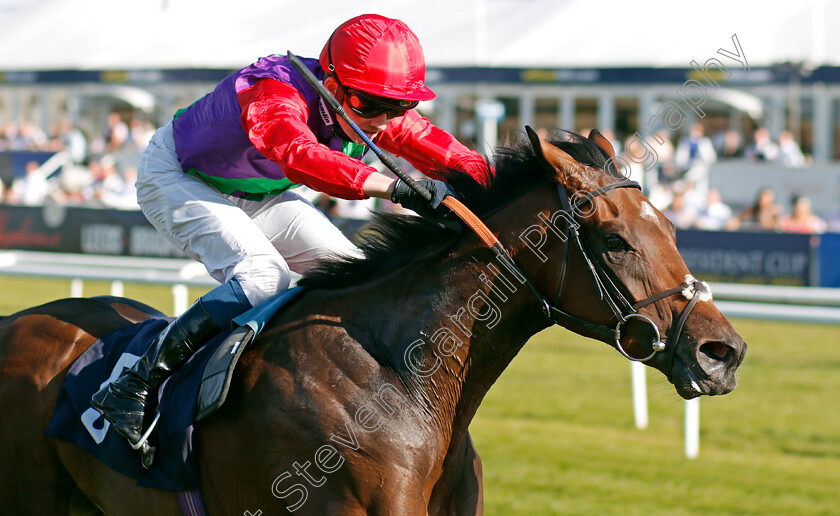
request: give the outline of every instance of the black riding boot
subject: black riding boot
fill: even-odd
[[[146,401],[168,377],[183,365],[196,350],[220,330],[212,320],[200,299],[182,314],[171,322],[162,332],[146,353],[117,379],[94,394],[91,400],[91,405],[113,424],[115,430],[134,446],[141,440],[144,431],[143,426]],[[155,448],[144,442],[140,447],[142,464],[148,469],[151,465]]]

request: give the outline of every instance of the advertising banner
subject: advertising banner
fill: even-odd
[[[816,286],[818,281],[816,253],[820,237],[812,235],[765,232],[724,232],[693,230],[678,230],[677,235],[677,246],[693,275],[699,279],[706,281],[805,286]]]
[[[840,234],[835,233],[820,235],[819,258],[819,286],[824,287],[840,287]]]
[[[0,206],[0,249],[12,249],[55,252],[156,257],[184,257],[181,253],[152,226],[140,211],[109,210],[77,207],[65,207],[51,203],[43,207]]]

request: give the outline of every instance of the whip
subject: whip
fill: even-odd
[[[431,202],[432,196],[430,192],[401,169],[380,149],[373,142],[349,116],[338,101],[306,66],[291,51],[287,51],[287,57],[293,65],[324,100],[353,130],[370,148],[384,165],[413,190],[420,195],[427,201]],[[474,232],[508,269],[524,279],[525,275],[495,235],[479,218],[454,196],[446,196],[442,203],[451,210]],[[537,298],[545,315],[550,316],[549,304],[537,291],[531,282],[525,279],[525,285]]]
[[[307,81],[333,110],[343,119],[374,153],[382,163],[426,201],[431,202],[432,198],[431,193],[395,164],[358,126],[348,115],[341,104],[305,65],[291,51],[287,51],[287,56],[292,64],[304,77]]]

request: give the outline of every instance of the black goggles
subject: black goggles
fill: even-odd
[[[404,100],[392,99],[370,95],[350,88],[346,88],[337,81],[345,96],[346,103],[354,113],[364,118],[374,118],[384,113],[390,118],[398,117],[404,115],[406,111],[417,107],[419,101]]]

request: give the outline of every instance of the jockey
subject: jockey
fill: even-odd
[[[447,185],[436,178],[418,181],[434,195],[431,204],[401,182],[384,175],[361,161],[366,149],[360,137],[328,107],[285,56],[267,56],[227,77],[210,93],[182,111],[156,132],[141,159],[137,181],[138,201],[147,219],[184,253],[200,262],[221,285],[204,295],[167,326],[141,359],[92,397],[92,405],[133,445],[142,439],[144,410],[147,398],[202,345],[238,315],[282,291],[290,285],[290,270],[303,274],[320,258],[336,254],[358,254],[358,249],[310,203],[291,190],[300,184],[328,195],[345,199],[386,198],[429,217],[443,217],[449,210],[440,204],[449,191]],[[425,59],[416,35],[401,21],[376,15],[361,15],[338,26],[325,45],[318,59],[301,59],[345,108],[352,120],[384,150],[398,154],[431,178],[437,169],[458,168],[477,178],[484,177],[485,160],[413,110],[420,102],[436,96],[425,84]],[[145,442],[139,445],[145,467],[150,466],[154,449]]]

